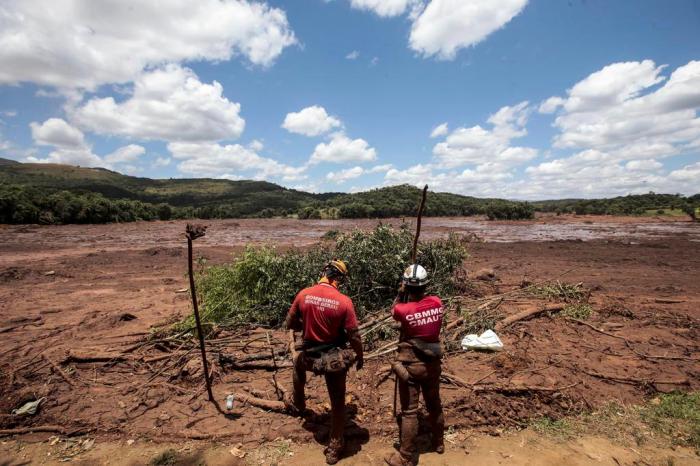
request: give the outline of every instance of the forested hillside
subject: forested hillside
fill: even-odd
[[[229,218],[295,216],[302,218],[382,218],[414,215],[420,198],[420,189],[407,185],[386,187],[359,193],[306,193],[263,181],[210,179],[152,179],[129,176],[101,168],[87,168],[54,164],[26,164],[0,158],[0,223],[98,223],[181,218]],[[649,193],[606,199],[584,200],[579,199],[540,201],[532,203],[471,197],[448,193],[431,193],[424,214],[428,216],[458,216],[485,215],[491,219],[529,219],[538,211],[562,213],[636,215],[675,212],[691,215],[700,204],[700,194],[686,198],[679,195]]]

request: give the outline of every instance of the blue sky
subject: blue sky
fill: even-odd
[[[22,161],[101,166],[136,176],[254,178],[312,191],[353,191],[401,183],[430,184],[433,189],[471,195],[529,199],[607,196],[649,191],[693,193],[700,192],[700,5],[696,1],[510,0],[307,0],[303,1],[203,0],[199,2],[91,2],[87,0],[9,0],[0,7],[0,155]]]

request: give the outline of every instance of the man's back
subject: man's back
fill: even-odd
[[[438,342],[442,323],[443,309],[441,300],[436,296],[426,296],[416,302],[397,303],[394,308],[392,313],[395,320],[399,321],[402,325],[403,333],[405,338],[419,338],[427,342]]]
[[[290,314],[299,313],[303,322],[303,336],[305,340],[321,343],[330,343],[339,342],[342,337],[342,330],[349,330],[357,328],[357,321],[352,301],[329,283],[320,283],[299,292],[290,309]]]

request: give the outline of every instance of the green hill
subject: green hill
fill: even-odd
[[[335,193],[313,194],[286,188],[265,181],[208,179],[153,179],[129,176],[101,168],[88,168],[54,164],[29,164],[0,158],[0,223],[88,223],[179,218],[223,218],[297,216],[301,218],[382,218],[414,215],[420,198],[420,189],[407,185],[386,187],[358,193]],[[448,193],[430,192],[425,214],[429,216],[464,216],[484,214],[493,219],[515,219],[532,218],[535,210],[548,212],[638,215],[668,211],[691,213],[700,202],[699,194],[688,198],[678,195],[650,194],[591,200],[575,199],[543,201],[528,203],[496,199],[484,199]]]

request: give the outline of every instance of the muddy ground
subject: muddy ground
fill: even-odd
[[[316,415],[305,421],[238,403],[228,416],[219,415],[205,400],[195,352],[187,352],[169,344],[140,346],[154,329],[183,318],[190,312],[183,233],[185,222],[156,222],[115,225],[67,226],[0,226],[0,429],[45,426],[61,428],[65,434],[84,431],[99,442],[132,440],[174,442],[199,439],[223,441],[249,451],[281,437],[319,450],[327,433],[327,398],[321,378],[311,378],[306,391]],[[700,226],[676,219],[593,217],[548,217],[529,222],[489,222],[471,219],[427,219],[423,225],[426,239],[453,232],[478,235],[485,242],[470,242],[467,273],[486,267],[494,269],[495,280],[473,280],[472,296],[486,296],[515,291],[514,297],[504,300],[497,310],[503,317],[545,302],[517,291],[523,283],[559,280],[586,286],[594,312],[585,325],[553,315],[516,323],[500,332],[506,351],[496,354],[454,352],[444,363],[445,370],[476,386],[470,389],[445,382],[442,389],[448,427],[461,439],[480,431],[495,434],[525,426],[532,419],[544,416],[558,418],[613,401],[639,403],[659,392],[700,389]],[[196,243],[196,254],[213,263],[225,262],[247,243],[271,242],[282,247],[311,245],[326,231],[372,226],[370,221],[225,220],[209,222],[208,235]],[[392,380],[377,385],[388,355],[370,360],[362,371],[349,373],[347,435],[350,440],[350,454],[368,454],[371,439],[391,439],[396,429],[391,417]],[[214,392],[220,401],[230,392],[248,392],[271,399],[276,397],[269,370],[233,371],[217,364],[217,352],[240,356],[267,350],[264,328],[241,334],[219,335],[211,356],[216,370]],[[9,413],[25,401],[45,397],[38,415],[19,419]],[[278,376],[282,386],[290,386],[290,369],[282,367]],[[278,350],[285,348],[285,334],[275,331],[273,341]],[[24,438],[43,440],[57,433],[32,433]]]

